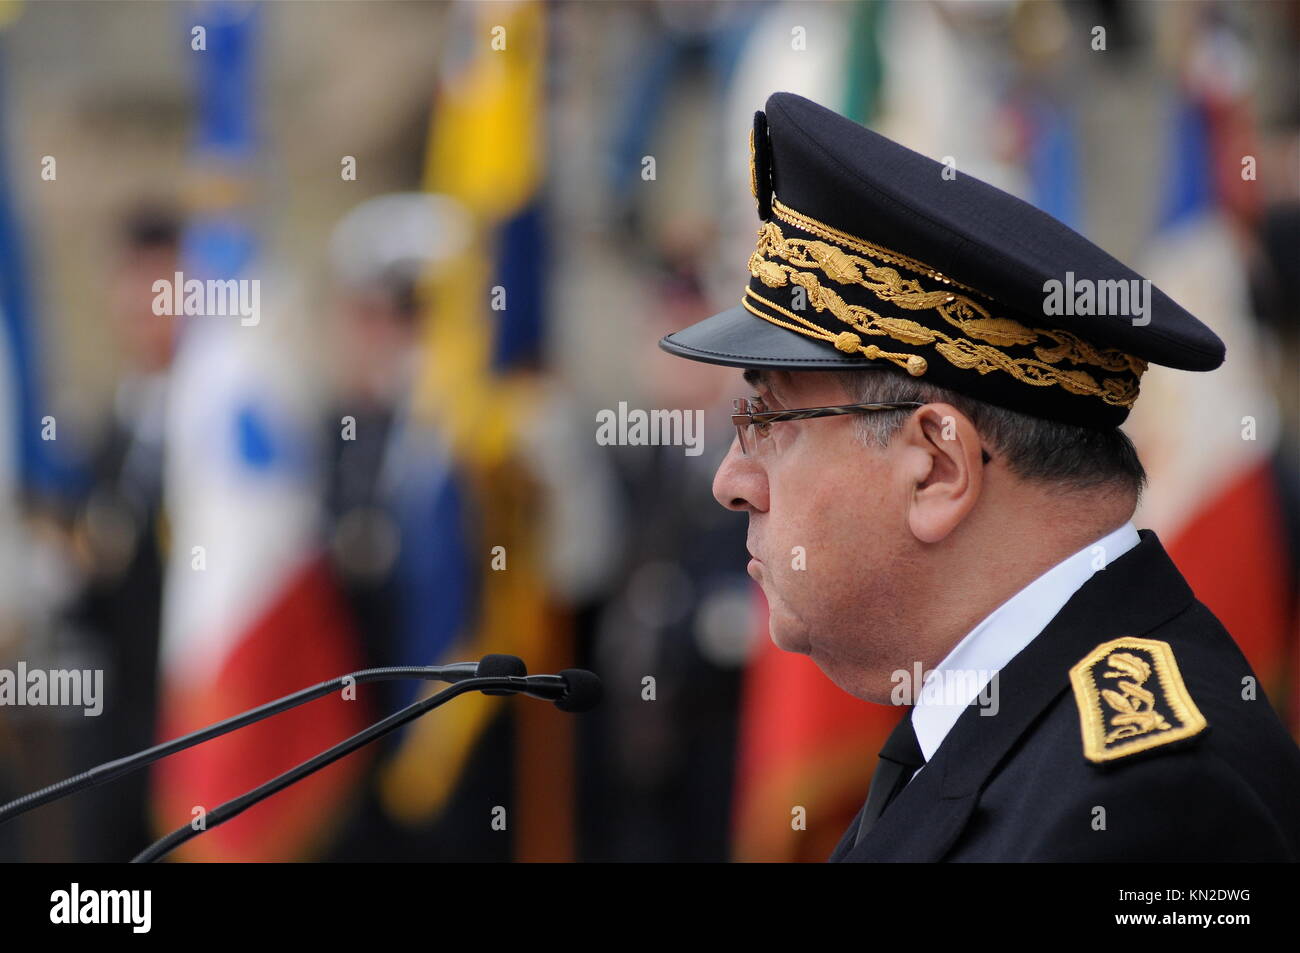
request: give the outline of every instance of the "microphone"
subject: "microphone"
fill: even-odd
[[[475,678],[526,678],[526,664],[517,656],[489,654],[479,662],[460,662],[442,666],[403,666],[368,669],[337,677],[267,703],[173,740],[116,760],[107,762],[0,806],[0,823],[33,809],[85,789],[103,784],[183,750],[329,694],[343,687],[349,678],[356,684],[412,678],[460,683]]]
[[[576,713],[585,712],[597,706],[602,698],[602,687],[599,677],[589,671],[581,669],[566,669],[555,675],[537,675],[524,678],[529,687],[521,689],[520,693],[533,697],[553,701],[556,707],[563,711]]]
[[[487,654],[479,662],[459,662],[439,667],[440,674],[439,680],[455,683],[466,679],[478,677],[526,677],[527,667],[523,660],[517,656],[501,654]]]
[[[527,668],[522,659],[517,656],[502,654],[490,654],[485,656],[475,666],[473,674],[465,677],[527,677]],[[504,695],[512,693],[505,691],[484,689],[483,693],[489,695]],[[461,665],[467,665],[472,663],[457,663]]]
[[[566,681],[566,692],[554,702],[556,707],[563,711],[574,713],[581,713],[595,708],[603,698],[603,688],[599,677],[590,671],[582,669],[564,669],[558,675]]]
[[[490,653],[478,663],[456,663],[443,669],[456,669],[456,677],[444,677],[448,681],[458,682],[466,678],[505,677],[510,678],[512,687],[503,689],[483,688],[481,693],[495,696],[521,694],[553,702],[560,710],[576,713],[585,712],[597,706],[602,698],[602,687],[599,677],[585,669],[564,669],[557,675],[527,676],[525,663],[517,656]]]
[[[185,842],[233,818],[253,805],[334,762],[370,742],[391,732],[461,694],[473,690],[496,694],[522,694],[553,701],[560,710],[575,712],[585,711],[595,706],[601,698],[601,682],[594,673],[579,669],[567,669],[556,675],[525,676],[509,675],[463,678],[437,694],[412,704],[250,791],[218,806],[207,814],[205,827],[198,830],[187,824],[160,838],[133,859],[132,863],[154,862]],[[516,656],[485,656],[486,668],[518,671],[524,665]]]

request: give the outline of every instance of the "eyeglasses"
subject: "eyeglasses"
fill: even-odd
[[[736,427],[742,454],[748,456],[767,442],[772,423],[776,422],[882,411],[915,409],[925,405],[915,401],[863,403],[783,410],[766,410],[759,398],[735,398],[732,405],[736,411],[731,418]],[[981,448],[982,463],[987,464],[993,460],[987,450]]]
[[[735,411],[731,418],[736,427],[743,456],[749,456],[757,451],[765,442],[770,433],[771,425],[776,422],[885,411],[913,409],[925,406],[919,402],[862,403],[783,410],[767,410],[758,398],[737,398],[732,401]]]

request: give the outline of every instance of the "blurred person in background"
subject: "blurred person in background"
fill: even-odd
[[[150,746],[156,742],[157,668],[166,522],[162,508],[163,427],[175,329],[173,317],[153,313],[154,281],[171,278],[176,270],[181,219],[165,204],[143,203],[130,210],[122,222],[116,263],[110,280],[108,302],[116,340],[121,341],[123,366],[102,435],[90,456],[90,487],[77,505],[71,540],[75,557],[84,572],[82,587],[68,609],[68,624],[81,639],[93,665],[104,670],[104,711],[95,718],[77,718],[69,729],[69,764],[79,769]],[[147,820],[148,774],[140,771],[73,797],[77,860],[125,861],[153,837]]]
[[[646,400],[650,407],[704,412],[702,453],[691,455],[674,445],[611,448],[626,513],[617,578],[595,626],[591,664],[617,691],[609,691],[600,716],[584,722],[584,762],[600,770],[582,773],[590,784],[583,797],[606,810],[583,810],[584,859],[596,861],[727,860],[742,668],[749,655],[757,625],[757,608],[747,575],[738,569],[745,545],[744,527],[707,503],[714,468],[731,440],[728,418],[720,412],[729,381],[716,367],[677,367],[669,356],[656,354],[644,361]],[[706,308],[698,267],[703,231],[667,235],[649,277],[655,304],[643,330],[646,345]],[[646,703],[644,676],[655,678],[653,704]]]
[[[366,200],[343,217],[331,235],[330,260],[334,297],[330,347],[334,389],[324,421],[326,534],[331,561],[360,632],[365,668],[431,661],[412,658],[407,629],[422,618],[413,605],[441,584],[423,558],[430,550],[415,538],[430,529],[418,521],[424,510],[411,494],[427,502],[437,497],[439,482],[411,481],[411,471],[424,465],[410,421],[410,400],[420,372],[423,306],[418,289],[424,271],[460,249],[466,227],[461,210],[451,201],[423,193],[394,193]],[[378,744],[381,754],[366,772],[358,802],[337,835],[326,859],[337,861],[505,860],[507,843],[486,825],[468,825],[463,820],[505,784],[511,771],[509,720],[500,717],[489,727],[445,809],[422,824],[405,824],[394,818],[377,792],[389,757],[402,746],[400,733]],[[376,684],[384,713],[412,701],[413,683],[393,682]],[[450,561],[458,547],[454,539],[425,540]]]
[[[616,480],[618,518],[588,520],[612,526],[620,547],[600,605],[579,619],[580,664],[593,667],[611,685],[601,709],[580,724],[580,856],[589,861],[725,860],[730,854],[730,815],[742,673],[758,623],[755,596],[745,573],[730,570],[745,545],[737,526],[703,503],[714,467],[729,443],[729,420],[715,411],[724,404],[726,376],[708,368],[688,369],[656,353],[652,341],[710,306],[704,273],[712,254],[727,173],[722,157],[728,144],[715,120],[756,17],[753,4],[706,2],[694,4],[656,3],[620,8],[631,40],[620,51],[620,71],[599,106],[610,114],[601,127],[603,224],[618,260],[638,287],[635,299],[647,317],[634,328],[646,346],[636,347],[636,379],[601,397],[611,411],[624,399],[629,406],[703,414],[702,444],[688,455],[680,445],[597,447]],[[657,162],[648,178],[646,158]]]
[[[392,664],[394,657],[394,571],[401,534],[387,497],[389,488],[383,484],[385,464],[405,398],[410,388],[419,323],[414,274],[393,264],[343,287],[338,297],[333,349],[336,389],[324,423],[323,445],[326,449],[326,517],[331,558],[362,632],[368,665]],[[345,427],[347,439],[339,439]]]

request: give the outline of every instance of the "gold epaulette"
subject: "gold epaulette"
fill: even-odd
[[[1085,758],[1095,763],[1103,763],[1196,735],[1207,727],[1207,723],[1189,695],[1168,642],[1137,638],[1120,638],[1100,645],[1069,670],[1071,681],[1079,710]]]

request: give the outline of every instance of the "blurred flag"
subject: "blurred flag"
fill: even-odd
[[[29,244],[22,231],[20,209],[10,179],[8,131],[11,125],[8,113],[8,88],[3,69],[9,38],[0,33],[0,330],[4,334],[0,346],[0,381],[3,385],[3,411],[5,477],[7,487],[57,495],[76,488],[85,475],[76,472],[68,461],[55,454],[56,442],[46,433],[45,417],[54,411],[46,405],[43,382],[41,348],[34,296],[30,279]],[[0,3],[0,31],[16,19],[23,8],[21,3]]]
[[[1078,161],[1078,146],[1073,115],[1066,107],[1049,97],[1039,96],[1031,99],[1024,107],[1028,128],[1028,154],[1025,159],[1030,181],[1030,202],[1072,228],[1081,229]]]
[[[1226,342],[1227,361],[1211,375],[1186,375],[1153,366],[1142,380],[1142,396],[1127,427],[1133,437],[1150,476],[1150,490],[1141,509],[1142,522],[1157,531],[1195,592],[1232,633],[1274,704],[1283,709],[1297,665],[1296,573],[1284,535],[1283,509],[1272,455],[1277,448],[1279,411],[1262,381],[1264,365],[1257,325],[1251,316],[1243,249],[1234,234],[1234,219],[1249,216],[1258,206],[1243,189],[1242,158],[1258,154],[1247,133],[1247,91],[1236,86],[1249,71],[1245,50],[1222,27],[1205,26],[1188,49],[1186,84],[1170,111],[1171,131],[1162,168],[1167,184],[1160,221],[1143,273],[1195,313]],[[1298,713],[1280,711],[1293,733],[1300,739]]]
[[[406,443],[416,454],[406,462],[408,514],[403,521],[403,608],[413,661],[472,659],[493,651],[522,656],[535,673],[566,665],[569,649],[547,603],[541,572],[539,490],[519,442],[539,404],[533,372],[540,359],[545,265],[540,206],[544,154],[546,21],[543,3],[456,4],[427,143],[426,188],[462,203],[472,221],[464,251],[429,274],[422,374],[417,385]],[[517,859],[565,860],[572,854],[569,726],[563,714],[547,706],[512,702],[516,729],[515,807],[508,821]],[[473,694],[412,725],[382,780],[382,797],[391,814],[409,824],[426,822],[442,811],[487,724],[500,714],[504,699]]]
[[[0,32],[0,659],[19,650],[19,640],[34,621],[34,611],[42,616],[54,610],[46,594],[34,596],[29,587],[33,557],[31,521],[40,514],[25,505],[29,500],[69,497],[83,486],[86,474],[58,451],[57,415],[43,382],[40,325],[29,260],[32,237],[24,232],[22,209],[11,177],[9,87],[5,58],[11,41],[7,32]],[[0,31],[4,31],[24,10],[22,3],[0,3]],[[7,736],[0,731],[0,746]]]
[[[40,419],[43,413],[35,399],[38,391],[35,375],[38,365],[30,317],[25,252],[9,180],[7,83],[0,83],[0,657],[5,656],[6,643],[16,638],[20,615],[20,586],[24,531],[19,507],[23,490],[36,481],[41,458]]]
[[[185,235],[184,279],[259,281],[259,302],[268,313],[186,317],[169,391],[166,502],[171,532],[164,601],[160,733],[165,740],[360,666],[357,640],[318,546],[318,496],[310,435],[314,432],[312,415],[293,377],[302,362],[286,344],[284,283],[259,255],[250,213],[255,136],[253,102],[258,11],[251,5],[218,3],[198,7],[194,22],[206,27],[206,51],[197,52],[199,104],[195,217]],[[332,695],[168,758],[155,767],[155,823],[160,832],[197,821],[201,814],[286,770],[364,727],[370,720],[364,702]],[[263,861],[304,859],[322,841],[354,783],[365,754],[359,751],[186,845],[178,855],[194,860]]]

